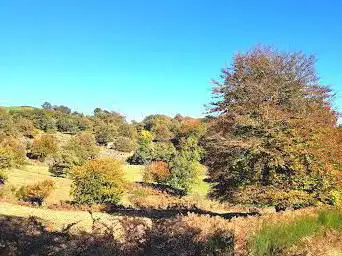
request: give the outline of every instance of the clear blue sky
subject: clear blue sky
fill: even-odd
[[[221,68],[230,63],[233,54],[240,50],[245,50],[259,43],[271,45],[286,50],[302,50],[316,55],[318,59],[317,67],[322,80],[331,86],[337,93],[335,107],[342,111],[342,1],[276,1],[154,0],[89,1],[63,0],[1,0],[0,5],[0,105],[28,105],[39,106],[46,100],[54,104],[64,104],[79,112],[91,113],[96,106],[125,113],[129,119],[140,119],[145,115],[153,113],[176,114],[199,116],[205,111],[204,105],[210,101],[210,79],[218,77]]]

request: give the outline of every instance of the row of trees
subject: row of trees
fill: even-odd
[[[196,180],[199,163],[204,149],[198,145],[206,130],[206,125],[204,121],[178,115],[174,118],[161,115],[153,115],[146,118],[140,123],[128,123],[122,115],[97,108],[92,116],[82,116],[63,106],[53,106],[48,103],[43,103],[43,109],[26,108],[2,109],[3,124],[12,130],[1,129],[1,140],[6,141],[10,139],[22,147],[20,151],[12,145],[10,149],[14,152],[20,152],[21,162],[17,161],[16,164],[21,165],[25,160],[25,155],[29,158],[47,162],[53,175],[66,178],[72,171],[87,165],[92,160],[98,158],[101,145],[111,144],[111,148],[125,152],[135,152],[128,161],[133,164],[141,164],[150,165],[147,170],[153,169],[154,164],[159,162],[165,166],[169,175],[164,179],[149,179],[145,181],[160,183],[189,192],[192,185]],[[69,141],[61,143],[59,134],[54,134],[55,131],[66,132],[61,128],[62,121],[66,118],[73,121],[80,117],[88,123],[87,128],[83,129],[79,125],[76,134],[72,134]],[[30,124],[30,136],[20,131],[17,120],[24,120]],[[56,129],[41,129],[48,126],[43,120],[56,120]],[[0,160],[4,164],[3,168],[12,168],[14,164],[5,165],[4,160]],[[85,181],[86,187],[94,183],[90,181]],[[9,150],[3,154],[9,157]],[[39,118],[43,116],[48,119]],[[14,139],[14,136],[21,139]]]
[[[39,159],[43,159],[49,154],[56,155],[51,168],[57,175],[62,170],[75,167],[77,180],[88,170],[95,173],[104,166],[116,166],[115,163],[108,164],[104,162],[88,162],[95,158],[98,150],[97,145],[106,145],[111,142],[113,149],[135,153],[128,159],[130,163],[147,165],[145,176],[146,181],[164,184],[186,191],[190,190],[195,178],[199,163],[202,159],[209,168],[209,178],[213,183],[212,197],[235,203],[243,203],[263,205],[276,205],[280,210],[289,206],[301,207],[319,202],[332,204],[342,193],[342,128],[337,125],[338,114],[332,107],[333,92],[320,82],[314,66],[315,59],[300,52],[282,52],[266,47],[258,47],[246,53],[236,54],[232,66],[222,71],[221,81],[215,81],[213,91],[215,97],[210,109],[211,117],[204,120],[183,117],[179,115],[173,118],[162,115],[152,115],[147,117],[140,123],[128,123],[122,115],[97,108],[92,116],[84,116],[78,113],[72,113],[69,108],[45,103],[41,109],[0,110],[0,130],[1,134],[0,155],[1,168],[7,168],[23,160],[21,144],[11,138],[18,133],[28,137],[34,137],[34,129],[46,131],[56,130],[69,133],[83,132],[75,136],[58,154],[54,154],[53,138],[49,137],[36,138],[30,147],[30,153]],[[114,189],[105,179],[108,175],[105,171],[94,181],[89,181],[89,184],[105,184],[102,192],[107,194]],[[84,189],[79,193],[84,196]],[[107,200],[114,202],[116,198]]]

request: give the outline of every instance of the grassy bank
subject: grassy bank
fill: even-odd
[[[272,225],[268,224],[264,225],[260,231],[251,239],[250,246],[252,255],[260,256],[271,255],[284,255],[284,250],[285,250],[300,243],[302,239],[316,235],[327,230],[335,230],[342,231],[342,211],[338,210],[321,210],[317,216],[303,216],[289,223],[273,224]]]

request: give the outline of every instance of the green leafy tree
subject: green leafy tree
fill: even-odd
[[[32,117],[32,118],[36,127],[37,128],[43,131],[47,132],[51,132],[56,130],[56,121],[53,117],[51,113],[49,111],[38,109],[36,109],[32,111],[29,112],[33,112],[28,114]]]
[[[119,136],[115,139],[111,148],[118,151],[123,152],[131,152],[135,150],[136,148],[136,144],[131,138]]]
[[[102,145],[106,145],[114,140],[118,133],[117,132],[117,127],[113,125],[109,124],[105,124],[103,125],[102,125],[95,127],[95,137],[98,144]]]
[[[78,129],[77,123],[75,119],[69,116],[62,115],[58,117],[56,124],[57,129],[59,132],[73,134],[77,133]]]
[[[132,164],[146,164],[152,161],[153,160],[154,152],[153,141],[152,143],[153,136],[149,131],[143,130],[139,133],[138,138],[138,148],[134,154],[133,155],[128,161]]]
[[[183,157],[190,161],[199,162],[201,159],[204,153],[204,149],[200,146],[199,147],[199,142],[198,138],[194,136],[192,136],[185,138],[181,138],[178,145],[180,153]]]
[[[153,161],[160,161],[169,162],[175,157],[177,153],[176,149],[172,143],[168,142],[155,142],[157,143],[153,143],[153,154],[151,157]]]
[[[309,194],[313,198],[326,202],[328,194],[340,181],[340,170],[335,163],[340,162],[342,156],[338,149],[339,145],[336,137],[336,124],[337,116],[332,107],[330,102],[332,94],[328,88],[321,84],[315,71],[314,65],[315,61],[314,57],[295,52],[281,52],[268,48],[258,47],[244,54],[237,54],[231,67],[223,71],[221,83],[217,81],[213,91],[216,97],[211,110],[217,117],[211,125],[206,145],[206,157],[209,170],[210,178],[217,182],[212,194],[220,198],[239,203],[241,193],[247,195],[248,191],[254,191],[247,197],[250,199],[271,189],[276,189],[283,192],[285,199],[291,191],[301,191]]]
[[[190,192],[193,184],[196,182],[197,175],[199,166],[198,165],[199,163],[194,161],[190,161],[185,157],[179,154],[169,163],[170,174],[166,181],[170,186],[179,189],[183,190],[186,194]]]
[[[4,138],[0,143],[0,169],[4,169],[21,166],[25,163],[25,149],[21,142],[16,139],[9,137]]]
[[[124,172],[122,163],[116,160],[108,158],[101,159],[89,160],[84,166],[76,167],[72,170],[72,178],[73,182],[72,191],[72,195],[75,201],[82,204],[110,203],[117,204],[120,200],[126,186],[126,182],[124,179]]]
[[[45,102],[42,104],[42,108],[46,110],[52,110],[53,107],[51,103],[47,102]]]
[[[40,137],[34,140],[31,147],[30,154],[29,154],[32,158],[36,158],[40,160],[40,161],[44,161],[47,156],[51,156],[55,155],[58,151],[58,149],[59,149],[57,140],[54,135],[46,134],[45,134]]]
[[[60,177],[65,177],[70,174],[72,169],[76,166],[80,165],[84,162],[80,160],[80,158],[75,155],[74,152],[67,151],[63,151],[58,153],[58,154],[54,156],[52,161],[49,165],[49,171],[53,176]]]
[[[94,159],[98,154],[100,150],[100,148],[96,145],[96,141],[94,136],[92,133],[88,132],[82,132],[80,133],[79,133],[75,136],[71,138],[67,144],[63,147],[65,151],[70,152],[68,153],[72,155],[78,159],[77,161],[78,165],[84,164],[87,160]]]
[[[129,138],[134,141],[135,140],[137,139],[137,131],[135,127],[131,124],[125,123],[118,125],[118,136],[125,137]]]
[[[145,129],[149,131],[154,135],[154,139],[158,141],[167,141],[173,138],[175,136],[174,135],[170,129],[171,125],[172,125],[172,121],[170,117],[163,115],[150,115],[143,120],[143,122]]]

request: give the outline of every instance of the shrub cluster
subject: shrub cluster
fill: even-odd
[[[74,136],[68,141],[66,145],[62,147],[62,151],[59,152],[54,156],[52,161],[49,166],[49,170],[53,175],[63,177],[70,173],[71,169],[75,166],[79,166],[85,164],[88,160],[93,159],[97,156],[99,152],[99,148],[96,144],[94,135],[88,132],[81,132]]]
[[[19,166],[24,164],[25,162],[25,148],[23,147],[21,142],[16,139],[9,137],[4,138],[0,143],[0,169],[4,169]]]
[[[145,168],[143,179],[146,182],[150,182],[165,183],[169,177],[170,175],[170,173],[168,165],[166,162],[159,161],[155,161],[147,165]]]
[[[47,156],[51,156],[56,154],[58,151],[58,145],[56,137],[52,135],[48,134],[45,134],[40,137],[34,140],[31,147],[29,155],[32,158],[37,159],[41,161],[44,161]]]
[[[119,202],[127,182],[124,179],[123,165],[120,161],[109,158],[98,158],[100,159],[90,160],[82,166],[73,168],[71,176],[73,181],[72,190],[72,195],[75,202],[83,204],[110,203],[115,204]]]
[[[46,198],[51,193],[54,188],[54,182],[51,180],[44,180],[46,181],[39,182],[35,184],[23,186],[18,190],[16,194],[18,198],[18,199],[22,200],[26,202],[29,202],[33,204],[37,204],[40,206]]]
[[[135,150],[136,146],[135,142],[130,138],[121,136],[120,136],[116,138],[115,138],[111,147],[113,149],[122,152],[131,152]]]

